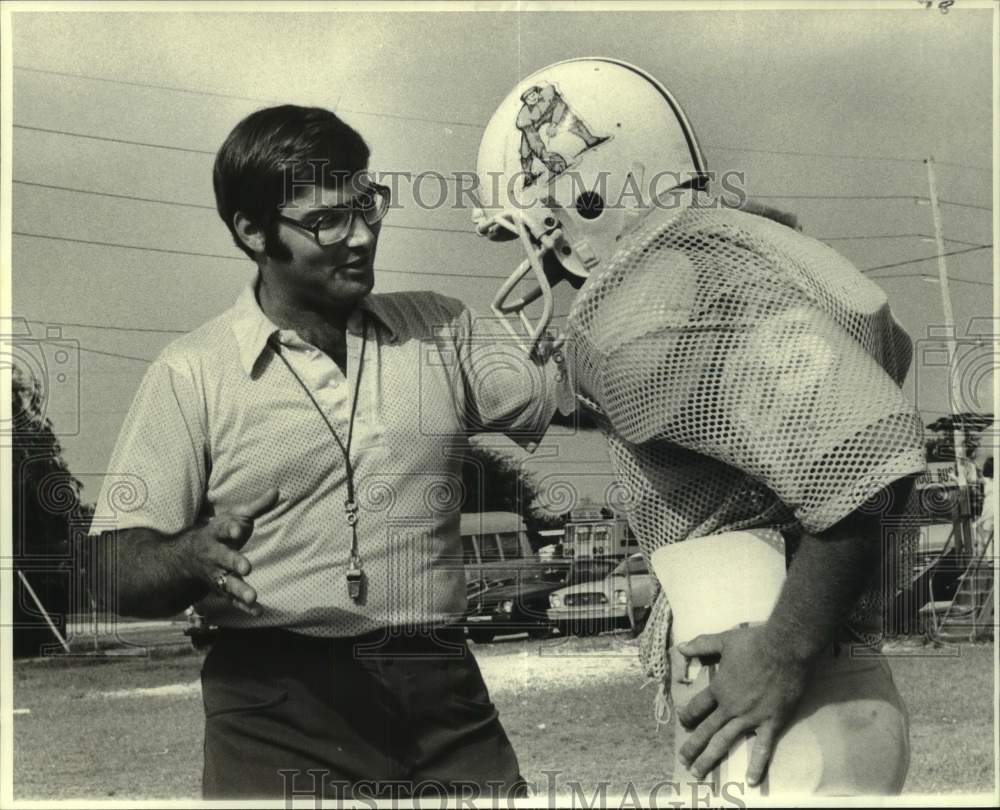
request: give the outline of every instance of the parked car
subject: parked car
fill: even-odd
[[[511,578],[475,591],[469,596],[468,607],[464,622],[469,638],[480,643],[490,642],[495,636],[527,632],[531,637],[544,637],[550,634],[553,626],[548,616],[549,594],[572,584],[601,580],[614,567],[615,559],[589,559],[576,562],[553,560],[525,565]]]
[[[636,633],[643,627],[651,609],[654,587],[653,579],[641,554],[637,553],[624,560],[600,581],[575,584],[550,592],[548,618],[562,634],[586,635],[623,627],[632,627]]]

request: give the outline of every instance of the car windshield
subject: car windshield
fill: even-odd
[[[547,567],[533,575],[528,581],[542,583],[564,584],[568,578],[569,567],[565,565]]]
[[[640,555],[623,561],[615,568],[613,573],[617,575],[624,575],[628,569],[629,574],[646,574],[648,571],[644,558]]]

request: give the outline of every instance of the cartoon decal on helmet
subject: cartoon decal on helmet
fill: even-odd
[[[530,187],[544,172],[535,169],[535,161],[540,162],[554,177],[566,171],[581,154],[611,139],[611,135],[595,135],[581,118],[573,112],[555,85],[548,83],[541,83],[528,88],[520,95],[523,105],[517,115],[516,126],[521,133],[520,156],[525,188]],[[568,144],[562,136],[565,131],[582,141],[582,147],[572,151],[574,144]]]

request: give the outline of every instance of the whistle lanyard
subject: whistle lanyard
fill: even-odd
[[[336,430],[308,387],[283,354],[276,335],[270,340],[272,348],[298,383],[324,421],[342,454],[345,466],[347,489],[347,499],[344,504],[345,520],[351,531],[352,537],[349,568],[346,576],[349,596],[355,601],[362,599],[362,585],[365,577],[359,552],[357,527],[358,515],[358,506],[355,495],[353,466],[350,457],[350,452],[367,340],[367,322],[362,312],[362,344],[351,406],[346,444],[341,439]]]

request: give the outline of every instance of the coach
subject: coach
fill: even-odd
[[[254,112],[236,126],[219,151],[213,168],[217,209],[238,245],[257,265],[256,277],[227,311],[166,347],[145,376],[120,432],[91,532],[102,562],[117,571],[115,609],[126,616],[167,617],[192,604],[220,631],[202,670],[205,725],[203,792],[205,798],[408,796],[430,785],[452,794],[523,793],[517,761],[461,632],[450,626],[465,608],[459,532],[460,466],[470,432],[501,429],[529,450],[544,430],[554,409],[552,364],[534,364],[458,301],[430,292],[374,294],[376,245],[391,193],[368,175],[369,148],[358,133],[326,109],[281,106]]]

